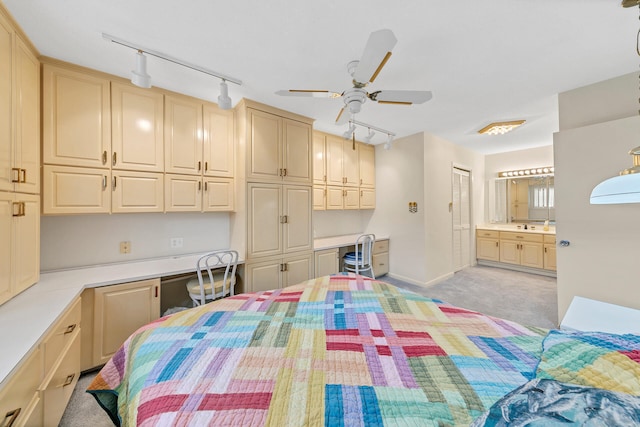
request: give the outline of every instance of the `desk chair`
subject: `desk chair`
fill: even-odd
[[[375,234],[363,234],[358,237],[355,246],[355,251],[346,253],[343,258],[344,269],[349,272],[354,272],[357,274],[362,274],[363,272],[370,271],[372,279],[375,279],[375,275],[372,268],[372,257],[373,245],[375,241]]]
[[[204,255],[197,260],[197,277],[190,280],[186,286],[190,297],[193,301],[193,306],[203,305],[208,300],[213,300],[234,295],[234,291],[236,279],[235,276],[238,259],[238,255],[237,251],[231,250],[223,250],[209,253]]]

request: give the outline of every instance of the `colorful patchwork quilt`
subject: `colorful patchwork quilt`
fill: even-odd
[[[376,280],[350,274],[323,277],[283,289],[238,295],[174,314],[147,325],[132,335],[100,372],[88,389],[117,425],[133,426],[467,426],[507,393],[534,378],[541,351],[541,342],[546,331],[487,316],[415,294]]]

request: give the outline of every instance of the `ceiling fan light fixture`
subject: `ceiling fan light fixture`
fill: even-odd
[[[506,133],[512,131],[522,125],[527,121],[525,120],[514,120],[516,121],[494,122],[477,131],[480,134],[497,135],[501,135]]]
[[[232,108],[232,101],[228,94],[228,86],[225,79],[222,79],[220,86],[220,94],[218,97],[218,105],[220,109],[224,110],[228,110]]]
[[[605,180],[596,186],[592,191],[590,198],[590,204],[617,204],[640,203],[640,146],[628,151],[633,158],[633,167],[621,171],[619,175]]]
[[[136,65],[134,70],[132,70],[132,75],[131,82],[138,87],[147,88],[151,88],[151,77],[147,72],[146,61],[146,57],[142,51],[138,50],[135,55],[136,55],[135,60]]]

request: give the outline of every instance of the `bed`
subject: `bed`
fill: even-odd
[[[88,389],[116,425],[135,426],[416,426],[517,425],[500,423],[499,417],[512,421],[527,402],[549,383],[559,384],[557,365],[558,344],[567,347],[567,336],[559,331],[553,342],[548,331],[473,312],[365,277],[351,274],[322,277],[284,289],[237,295],[159,319],[135,332],[98,374]],[[632,365],[623,367],[633,383],[640,378],[640,340],[629,339],[619,345]],[[640,386],[626,384],[624,389],[607,391],[631,400],[623,404],[640,423],[640,411],[633,412]],[[551,410],[552,418],[560,410],[548,402],[533,409]],[[561,394],[563,407],[567,407],[566,393],[550,386],[550,392]],[[602,386],[598,383],[574,385],[585,388]],[[583,394],[577,393],[579,404],[586,402]],[[542,364],[546,353],[549,363]],[[531,407],[523,414],[530,417]]]

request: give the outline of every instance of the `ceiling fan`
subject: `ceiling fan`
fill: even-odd
[[[362,104],[368,99],[383,104],[390,104],[407,105],[424,103],[432,98],[432,93],[428,91],[398,90],[380,90],[373,92],[366,92],[365,87],[374,81],[390,57],[391,51],[398,41],[392,31],[388,29],[381,29],[370,34],[361,59],[348,62],[347,69],[352,78],[353,87],[345,90],[341,93],[325,90],[306,90],[302,89],[280,90],[276,94],[285,96],[343,98],[344,104],[336,119],[336,124],[343,124],[350,120],[353,120],[353,116],[361,111]],[[344,114],[346,110],[350,114]]]

